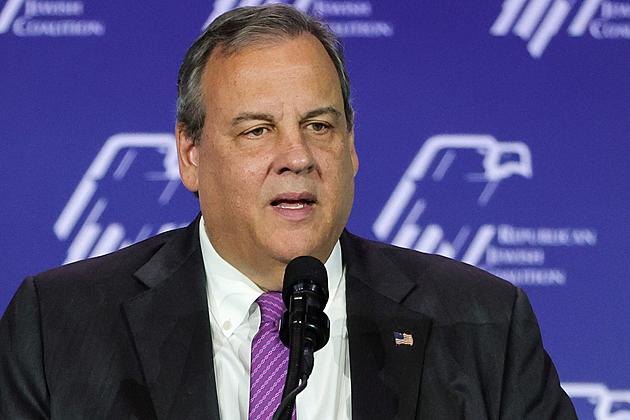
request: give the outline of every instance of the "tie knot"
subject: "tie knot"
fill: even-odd
[[[261,323],[267,323],[269,322],[277,324],[281,318],[285,310],[285,306],[280,292],[266,292],[259,297],[256,302],[258,303],[261,311]]]

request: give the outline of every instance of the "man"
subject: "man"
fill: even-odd
[[[560,387],[555,368],[543,349],[536,321],[524,292],[482,271],[451,260],[363,240],[344,231],[353,200],[353,180],[358,168],[347,77],[338,40],[324,26],[285,5],[237,9],[218,18],[188,51],[180,72],[176,136],[183,185],[199,195],[201,215],[187,228],[166,233],[109,255],[62,267],[25,280],[0,323],[0,417],[12,419],[154,418],[163,419],[269,418],[277,406],[277,371],[282,369],[282,347],[261,365],[257,361],[258,330],[266,321],[265,299],[278,296],[287,262],[300,255],[312,255],[325,262],[331,296],[326,311],[331,319],[331,341],[315,355],[315,367],[306,390],[297,397],[296,410],[298,419],[457,419],[575,419],[574,408]],[[262,346],[270,347],[277,334],[277,324]]]

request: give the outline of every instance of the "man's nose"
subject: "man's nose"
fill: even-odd
[[[302,174],[309,173],[314,170],[317,165],[307,138],[302,132],[296,130],[288,132],[281,136],[277,145],[277,152],[275,165],[277,173],[281,174],[287,172],[298,174]]]

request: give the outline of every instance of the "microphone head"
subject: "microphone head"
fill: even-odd
[[[327,272],[323,263],[316,258],[311,256],[299,256],[290,261],[285,270],[282,295],[286,306],[288,309],[292,293],[296,291],[303,290],[307,290],[318,294],[321,301],[322,307],[326,304],[329,295],[328,290]]]
[[[317,259],[311,256],[302,256],[294,259],[286,266],[282,294],[287,310],[283,316],[280,327],[280,337],[283,343],[291,349],[295,339],[290,331],[301,331],[302,345],[308,342],[313,352],[322,348],[329,341],[330,322],[324,311],[329,295],[328,289],[327,272],[325,266]]]

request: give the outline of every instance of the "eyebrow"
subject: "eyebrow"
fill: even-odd
[[[243,112],[238,115],[232,119],[232,126],[235,126],[245,121],[256,120],[262,120],[270,122],[274,122],[274,117],[270,114],[250,112]]]
[[[327,107],[323,107],[312,110],[306,113],[302,118],[302,120],[304,120],[326,114],[332,115],[335,119],[339,119],[341,116],[341,112],[332,106],[325,106]]]
[[[235,126],[241,123],[246,121],[257,120],[272,122],[275,120],[273,115],[264,113],[250,112],[244,112],[239,114],[232,119],[232,126]],[[327,107],[322,107],[309,111],[302,116],[301,120],[305,120],[326,114],[332,115],[336,119],[340,118],[341,114],[342,113],[332,106],[325,106]]]

